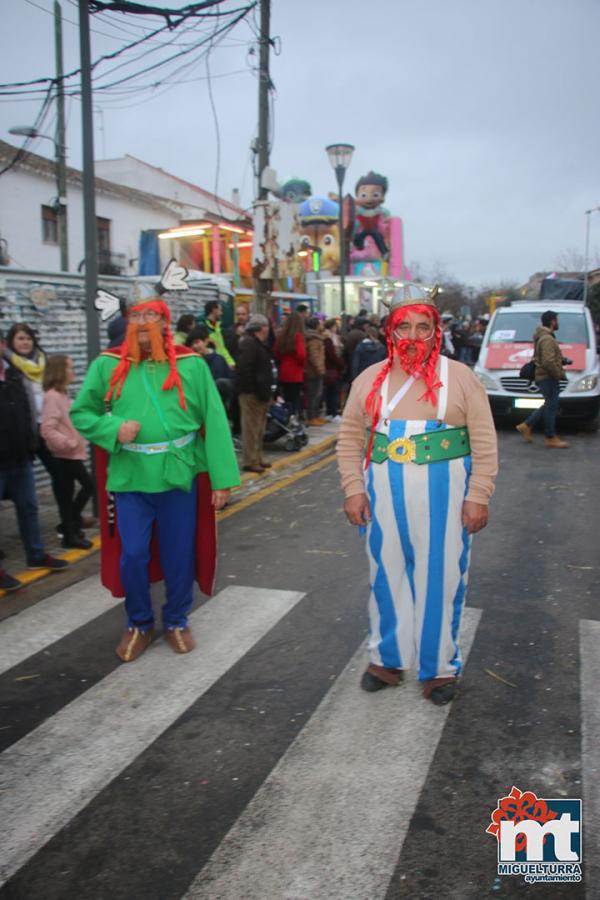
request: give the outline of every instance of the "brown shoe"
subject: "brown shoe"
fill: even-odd
[[[533,442],[533,429],[524,421],[516,426],[516,430],[521,434],[525,441],[529,443]]]
[[[553,448],[568,448],[569,444],[561,439],[558,435],[556,435],[550,438],[546,437],[544,441],[546,447]]]
[[[313,419],[308,420],[307,425],[310,426],[319,426],[319,427],[325,424],[326,423],[318,418],[315,418]]]
[[[184,654],[193,650],[196,646],[190,626],[183,628],[167,628],[165,631],[165,638],[167,642],[176,653]]]
[[[260,462],[260,466],[265,469],[270,468],[272,467],[272,463],[262,460]]]
[[[243,468],[244,471],[250,472],[258,474],[263,474],[265,470],[263,466],[261,465],[252,466],[248,465],[244,465]]]
[[[117,656],[124,662],[130,662],[134,661],[141,656],[153,640],[154,633],[152,628],[142,633],[137,626],[133,628],[128,628],[123,635],[116,651]]]

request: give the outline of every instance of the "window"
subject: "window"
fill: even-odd
[[[494,320],[492,333],[489,338],[489,343],[504,342],[532,342],[535,329],[541,325],[541,311],[513,311],[499,313]],[[586,319],[582,310],[578,312],[558,312],[559,330],[556,335],[559,343],[573,343],[584,344],[589,347]]]
[[[53,207],[42,205],[41,209],[42,223],[42,239],[44,243],[58,244],[58,219],[56,211]]]
[[[111,245],[110,236],[110,230],[111,220],[100,217],[96,217],[97,233],[97,242],[99,258],[106,260],[110,258]]]

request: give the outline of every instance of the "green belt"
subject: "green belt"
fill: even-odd
[[[415,435],[409,438],[399,438],[391,440],[383,433],[375,432],[371,457],[371,461],[375,463],[382,463],[388,460],[398,463],[413,462],[420,465],[463,457],[469,455],[471,451],[468,429],[464,427],[440,429]],[[370,428],[367,432],[366,447],[370,437]]]
[[[123,450],[147,454],[166,453],[173,446],[178,449],[187,445],[195,438],[197,432],[192,432],[170,441],[151,443],[129,443],[121,445]]]

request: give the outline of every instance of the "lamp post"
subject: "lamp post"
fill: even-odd
[[[584,305],[587,305],[588,289],[588,278],[589,256],[590,223],[591,214],[595,211],[600,211],[600,206],[597,206],[585,211],[586,219],[586,234],[585,251],[584,274],[584,292],[583,299]]]
[[[64,145],[59,144],[54,138],[40,133],[32,126],[17,126],[9,129],[10,134],[22,136],[32,139],[37,138],[50,140],[54,144],[55,154],[57,197],[56,209],[60,252],[60,265],[61,271],[68,271],[68,244],[67,221],[66,186],[66,158]]]
[[[345,143],[330,144],[325,148],[337,179],[339,198],[338,220],[340,257],[340,303],[342,318],[342,331],[345,331],[345,316],[346,312],[345,297],[345,274],[346,262],[345,245],[343,229],[343,184],[346,171],[350,164],[355,146]]]

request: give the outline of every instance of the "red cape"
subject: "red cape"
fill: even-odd
[[[106,491],[108,453],[96,446],[95,454],[101,541],[101,583],[116,597],[124,597],[125,593],[120,576],[121,542],[117,524],[117,514],[113,496]],[[196,532],[196,564],[195,577],[201,591],[209,597],[213,594],[216,571],[216,555],[217,541],[215,512],[212,502],[212,490],[208,473],[199,473],[197,477],[197,490],[198,498]],[[149,574],[151,583],[163,580],[157,538],[154,529],[152,538]]]

